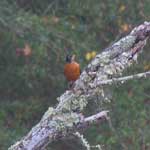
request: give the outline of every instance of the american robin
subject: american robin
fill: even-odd
[[[81,70],[80,72],[80,67],[79,62],[78,64],[75,60],[75,55],[70,55],[72,56],[68,55],[66,57],[66,63],[64,67],[64,74],[67,80],[68,82],[69,80],[69,88],[71,88],[72,87],[74,82],[79,78],[80,74]]]

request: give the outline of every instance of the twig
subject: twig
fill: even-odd
[[[91,146],[87,140],[86,141],[86,137],[85,139],[84,136],[78,132],[74,133],[75,136],[80,139],[80,140],[82,144],[87,150],[91,150],[91,148],[97,148],[98,150],[102,150],[102,149],[100,145],[93,145]]]
[[[42,15],[43,15],[43,16],[47,14],[48,11],[52,8],[56,1],[52,1],[54,2],[51,2],[45,10]]]
[[[113,78],[108,80],[100,81],[98,84],[94,85],[95,87],[103,85],[110,85],[114,83],[122,83],[122,84],[126,81],[133,79],[137,79],[142,78],[150,77],[150,71],[146,71],[148,72],[140,73],[133,75],[123,77],[117,78]],[[91,85],[92,87],[93,89],[93,85]]]
[[[92,123],[97,121],[103,118],[107,118],[108,116],[108,112],[110,111],[105,111],[107,110],[103,111],[91,116],[84,119],[84,122],[88,124],[92,124]]]

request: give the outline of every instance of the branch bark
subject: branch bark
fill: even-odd
[[[100,85],[101,82],[105,80],[106,81],[118,76],[120,76],[125,69],[133,64],[134,60],[139,54],[142,50],[145,45],[147,40],[150,35],[150,22],[146,22],[133,29],[131,33],[103,51],[102,53],[97,55],[92,61],[85,69],[80,76],[80,77],[75,83],[73,90],[67,91],[59,97],[57,99],[59,102],[56,108],[49,108],[47,112],[44,114],[40,122],[34,127],[31,130],[28,134],[15,144],[10,147],[9,150],[38,150],[42,149],[47,146],[51,142],[56,140],[59,138],[65,137],[74,132],[78,129],[78,125],[82,122],[83,118],[80,114],[86,108],[89,101],[94,95],[99,95],[101,101],[105,101],[108,95],[104,93],[106,92],[102,85],[100,86],[96,86],[92,87],[91,85]]]
[[[147,71],[147,72],[135,74],[135,75],[126,76],[117,78],[114,78],[102,81],[97,84],[93,85],[94,84],[91,84],[92,88],[95,87],[97,87],[103,85],[110,85],[114,83],[124,83],[124,82],[132,79],[136,79],[145,78],[150,76],[150,71]]]

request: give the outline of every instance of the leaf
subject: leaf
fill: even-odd
[[[23,49],[24,55],[25,56],[30,56],[31,55],[31,51],[32,51],[29,45],[30,44],[25,44],[25,48]]]
[[[126,7],[126,6],[122,4],[119,9],[120,14],[121,13],[125,11]]]

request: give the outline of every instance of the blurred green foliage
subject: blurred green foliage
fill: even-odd
[[[99,52],[106,47],[112,42],[127,34],[134,26],[149,20],[150,20],[150,0],[126,0],[122,1],[118,0],[56,0],[1,0],[0,3],[0,128],[0,149],[4,150],[30,130],[30,128],[38,122],[43,114],[50,105],[53,106],[57,103],[56,98],[66,89],[67,84],[63,75],[63,67],[66,54],[71,53],[75,53],[83,69],[91,59],[90,52]],[[101,144],[103,149],[109,150],[112,149],[121,149],[125,148],[134,150],[141,149],[150,149],[150,122],[149,118],[150,112],[150,80],[136,81],[113,87],[114,99],[110,104],[106,104],[106,108],[111,110],[111,121],[114,129],[110,127],[108,122],[105,122],[101,125],[92,127],[85,133],[91,144]],[[140,56],[139,65],[136,64],[131,68],[124,73],[129,74],[145,71],[150,69],[150,55],[147,55],[150,45],[145,46],[145,53]],[[66,145],[62,143],[57,146],[53,149],[60,149]],[[29,53],[25,55],[24,51]],[[27,44],[29,48],[25,48]],[[72,145],[69,149],[73,149]]]

